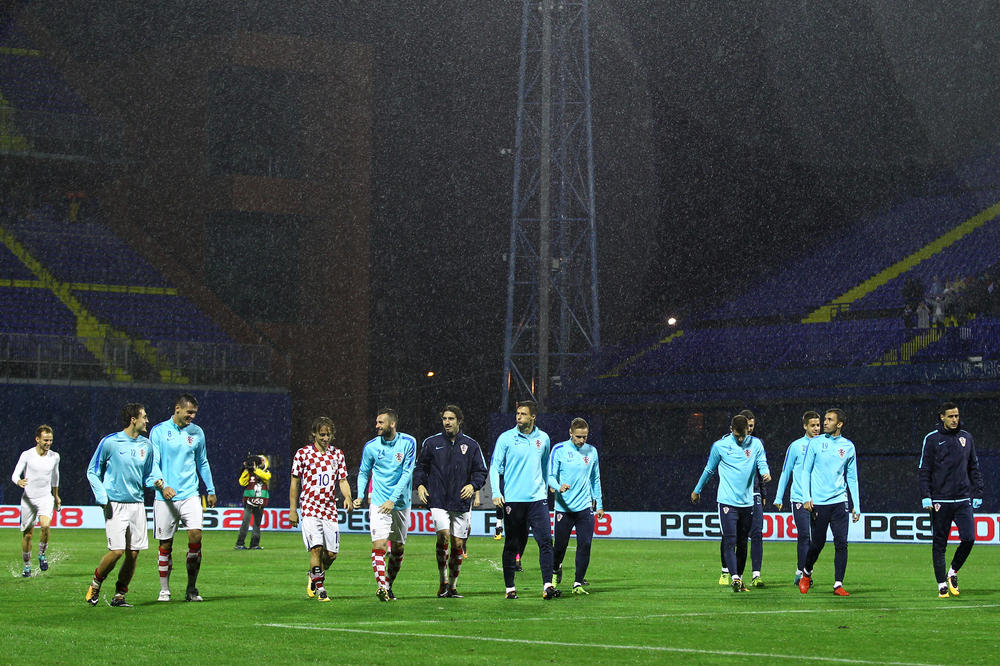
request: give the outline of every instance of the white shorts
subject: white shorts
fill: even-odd
[[[179,528],[190,530],[195,529],[202,530],[202,513],[201,498],[197,495],[178,501],[166,501],[158,499],[154,501],[154,537],[161,540],[171,539]]]
[[[379,505],[372,504],[369,509],[370,528],[372,541],[385,539],[404,544],[406,540],[410,509],[400,510],[394,509],[388,514],[379,513]]]
[[[51,519],[54,508],[54,497],[50,494],[44,497],[34,501],[23,495],[20,506],[20,528],[22,532],[34,526],[40,516],[46,516]]]
[[[303,541],[307,550],[320,546],[333,553],[339,553],[339,525],[337,521],[311,516],[302,516],[300,522]]]
[[[141,502],[127,503],[116,502],[112,501],[110,504],[112,508],[112,518],[106,519],[105,528],[109,550],[131,550],[136,551],[148,549],[148,536],[145,506]]]
[[[454,538],[467,539],[470,533],[471,527],[471,512],[451,511],[438,508],[430,508],[431,514],[435,527],[435,531],[439,532],[443,530],[448,530]]]

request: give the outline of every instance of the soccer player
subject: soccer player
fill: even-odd
[[[749,535],[750,541],[750,556],[752,567],[752,575],[751,586],[763,588],[765,585],[761,577],[763,549],[763,507],[767,500],[764,490],[766,489],[759,472],[754,474],[754,488],[753,497],[754,501],[752,521]],[[753,436],[755,425],[755,416],[751,410],[745,409],[738,413],[745,417],[748,423],[748,437],[752,437],[763,445],[759,438]],[[727,581],[728,570],[726,566],[725,553],[722,552],[722,576],[720,576],[720,585]]]
[[[824,435],[810,441],[803,464],[802,473],[805,484],[803,494],[806,500],[802,506],[812,513],[811,540],[799,585],[800,592],[804,594],[808,592],[812,584],[813,567],[826,542],[828,526],[833,531],[835,552],[835,579],[833,593],[838,596],[850,596],[843,586],[848,557],[849,506],[847,493],[849,489],[854,506],[851,517],[854,523],[860,519],[860,506],[855,444],[841,435],[846,416],[843,410],[833,408],[825,412],[823,425]]]
[[[516,427],[502,433],[497,439],[490,467],[490,483],[495,507],[505,507],[505,535],[502,560],[507,599],[518,599],[514,582],[516,555],[521,552],[527,540],[529,524],[539,549],[539,561],[543,583],[543,599],[550,600],[560,597],[561,593],[552,583],[554,558],[551,534],[551,524],[547,501],[546,473],[550,449],[550,440],[547,434],[536,427],[537,405],[534,401],[522,401],[517,404],[515,415]],[[504,478],[503,494],[500,490],[501,474]]]
[[[375,428],[377,436],[364,445],[358,479],[358,496],[354,501],[354,508],[361,508],[370,477],[372,484],[369,500],[369,513],[372,542],[372,565],[377,585],[376,597],[381,601],[395,601],[392,586],[401,566],[409,521],[413,476],[416,454],[416,441],[412,436],[397,431],[398,416],[394,409],[384,408],[377,413]]]
[[[784,500],[784,493],[791,478],[792,482],[790,497],[797,536],[797,565],[793,584],[798,586],[810,544],[810,512],[803,506],[806,499],[804,492],[805,483],[803,467],[810,440],[818,436],[820,431],[820,415],[814,411],[807,411],[803,414],[802,422],[805,435],[790,444],[787,450],[778,484],[774,505],[777,510],[781,510]]]
[[[111,606],[130,607],[125,598],[129,583],[134,573],[139,551],[148,548],[146,512],[143,502],[145,487],[164,488],[164,480],[158,477],[154,469],[154,457],[151,442],[145,436],[148,420],[144,406],[138,403],[128,403],[122,409],[123,430],[105,437],[100,442],[88,465],[87,475],[97,503],[103,507],[108,551],[99,562],[84,598],[92,606],[97,606],[101,584],[124,554],[125,558],[120,569]]]
[[[937,411],[941,426],[925,436],[919,465],[919,482],[923,508],[931,512],[933,528],[932,560],[940,598],[960,595],[957,574],[967,558],[975,542],[975,535],[973,511],[981,506],[984,486],[972,435],[961,427],[959,406],[952,402],[944,402]],[[953,523],[958,527],[960,542],[953,556],[950,567],[946,574],[945,561],[948,538]]]
[[[210,466],[207,456],[205,435],[201,427],[193,423],[198,410],[198,403],[194,396],[184,393],[177,398],[173,417],[153,427],[150,434],[154,455],[154,467],[157,474],[163,477],[166,486],[157,489],[154,505],[154,531],[159,543],[158,565],[161,589],[157,600],[165,602],[171,599],[169,579],[172,568],[172,550],[174,535],[182,522],[187,531],[188,547],[186,558],[187,584],[185,597],[187,601],[199,602],[204,601],[197,588],[197,580],[202,560],[202,508],[199,493],[199,476],[206,487],[208,507],[214,507],[217,501]]]
[[[585,575],[589,565],[594,529],[595,505],[597,517],[603,517],[604,512],[597,450],[587,442],[590,426],[583,418],[575,418],[571,423],[569,431],[570,439],[553,446],[549,460],[547,482],[549,487],[555,489],[555,521],[554,564],[557,585],[562,579],[562,563],[566,553],[572,529],[576,528],[577,540],[575,563],[575,576],[572,590],[574,594],[589,594],[584,587]]]
[[[430,508],[436,531],[436,556],[439,573],[438,597],[461,598],[456,586],[471,525],[471,504],[475,494],[485,483],[487,476],[486,464],[479,444],[460,430],[465,417],[457,405],[447,405],[441,412],[442,432],[429,437],[422,443],[413,476],[419,500]]]
[[[58,492],[59,484],[59,453],[50,450],[54,439],[52,427],[43,424],[36,428],[35,446],[21,453],[11,478],[23,491],[20,507],[20,527],[22,534],[22,555],[24,563],[23,577],[31,577],[31,545],[34,525],[37,520],[40,524],[40,540],[38,546],[38,558],[40,571],[45,571],[50,567],[45,557],[50,535],[50,524],[53,512],[59,510],[61,503]]]
[[[730,434],[714,443],[711,449],[707,464],[691,495],[692,502],[697,503],[707,481],[718,469],[719,483],[717,498],[727,567],[731,575],[731,586],[734,592],[742,592],[748,590],[742,580],[746,562],[747,543],[753,515],[753,479],[755,472],[759,471],[765,483],[771,481],[764,448],[758,439],[749,436],[747,419],[738,413],[731,421]]]
[[[289,519],[293,527],[299,523],[298,507],[301,498],[302,524],[302,535],[305,546],[310,555],[309,580],[307,586],[307,596],[317,598],[321,602],[329,602],[330,598],[325,588],[325,572],[336,558],[339,551],[339,528],[335,494],[335,484],[339,486],[343,496],[344,508],[349,511],[353,508],[352,494],[347,478],[346,462],[342,451],[332,445],[335,435],[335,426],[331,419],[319,416],[311,423],[312,443],[299,449],[293,457],[289,495],[290,508]]]

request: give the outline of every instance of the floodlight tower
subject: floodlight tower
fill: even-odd
[[[521,48],[508,272],[502,410],[507,412],[511,394],[531,397],[543,405],[547,402],[550,383],[600,346],[591,98],[588,0],[523,0]]]

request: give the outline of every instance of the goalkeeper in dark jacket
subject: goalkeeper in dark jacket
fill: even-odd
[[[961,427],[959,407],[954,403],[945,401],[939,408],[940,427],[925,436],[919,466],[919,478],[922,507],[931,512],[933,524],[932,559],[938,585],[939,597],[958,596],[960,592],[957,575],[974,545],[975,533],[973,510],[981,507],[984,487],[972,435]],[[949,535],[953,522],[958,528],[960,543],[954,554],[949,571],[945,569],[945,555]]]
[[[465,542],[469,535],[471,526],[471,505],[474,495],[486,483],[487,469],[480,445],[461,431],[463,416],[461,409],[453,404],[442,409],[442,432],[427,438],[421,446],[413,474],[413,483],[417,490],[418,499],[430,508],[437,535],[436,556],[440,579],[437,597],[460,597],[455,586],[463,558]],[[449,539],[451,548],[448,554]]]

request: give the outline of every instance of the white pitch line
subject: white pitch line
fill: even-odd
[[[395,637],[432,638],[464,640],[560,647],[575,647],[646,652],[662,652],[716,656],[755,657],[804,661],[809,660],[836,663],[859,664],[884,664],[892,666],[941,666],[916,662],[896,662],[878,661],[810,655],[806,656],[774,653],[761,653],[661,646],[635,645],[624,645],[551,641],[447,634],[433,634],[354,629],[339,627],[318,627],[310,625],[299,625],[275,623],[263,623],[256,626],[311,631],[327,631],[371,635],[381,635]]]
[[[921,611],[936,612],[950,610],[974,610],[986,608],[998,608],[1000,604],[962,605],[949,605],[937,608],[905,607],[892,608],[888,607],[878,608],[855,608],[851,607],[818,609],[784,609],[749,611],[728,611],[649,614],[626,616],[601,616],[595,617],[573,616],[573,621],[641,620],[648,619],[724,616],[728,617],[740,615],[745,616],[793,614],[819,614],[849,612],[917,612]],[[422,624],[453,624],[456,619],[441,619],[380,620],[380,624],[387,626]],[[494,618],[494,622],[508,621],[512,622],[553,621],[553,616],[543,616],[539,617],[524,617]],[[357,621],[356,626],[368,626],[370,621]],[[345,623],[340,626],[350,625]]]

